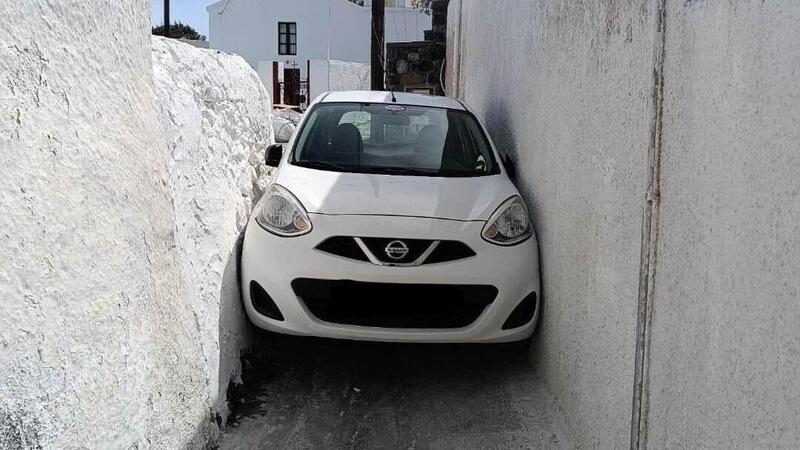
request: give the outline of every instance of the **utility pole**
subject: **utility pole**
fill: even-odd
[[[164,25],[165,29],[164,32],[165,37],[169,38],[170,36],[170,0],[164,0]]]
[[[372,0],[371,52],[371,90],[385,90],[384,80],[385,76],[384,70],[385,34],[385,0]]]

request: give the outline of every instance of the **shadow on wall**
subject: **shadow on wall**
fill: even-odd
[[[485,115],[481,118],[484,122],[501,156],[508,155],[516,162],[517,156],[516,142],[511,119],[508,109],[503,101],[496,98],[486,97],[487,101],[481,110],[486,111]]]
[[[531,218],[538,237],[538,230],[536,226],[537,220],[536,216],[538,209],[534,207],[534,198],[531,194],[523,172],[520,169],[520,158],[513,126],[513,120],[505,102],[497,98],[488,97],[482,109],[486,111],[485,116],[481,118],[484,122],[491,137],[502,157],[508,155],[517,166],[517,175],[514,182],[527,204],[531,213]],[[529,354],[531,362],[535,360],[534,355],[542,353],[539,349],[544,328],[548,326],[545,314],[545,305],[546,301],[545,292],[544,263],[545,259],[542,253],[545,249],[541,244],[539,250],[539,273],[540,285],[539,302],[540,306],[539,319]]]
[[[250,324],[243,307],[239,280],[242,246],[245,230],[242,229],[227,259],[222,276],[219,297],[219,307],[218,334],[219,350],[218,381],[216,401],[206,413],[202,421],[195,426],[196,431],[184,448],[189,449],[201,449],[216,448],[222,432],[235,405],[230,405],[230,401],[237,398],[230,393],[241,389],[243,360],[246,355],[254,351],[253,345],[256,340],[255,328]],[[30,423],[20,419],[19,414],[13,416],[5,411],[0,410],[0,449],[11,448],[40,448],[36,422]]]
[[[182,448],[185,450],[206,450],[215,448],[220,437],[219,428],[216,424],[218,419],[212,416],[212,412],[208,411],[204,417],[203,421],[195,427],[195,432],[189,439]]]
[[[247,317],[243,307],[239,278],[241,265],[242,245],[246,226],[240,233],[230,254],[223,273],[221,285],[219,305],[219,337],[220,355],[231,355],[237,358],[220,358],[219,370],[218,401],[227,403],[227,393],[231,385],[241,384],[241,357],[250,350],[253,342],[254,330]],[[227,404],[218,404],[216,408],[217,413],[215,419],[218,427],[222,427],[227,420],[230,410]]]

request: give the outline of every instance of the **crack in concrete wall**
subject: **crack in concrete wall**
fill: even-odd
[[[630,449],[645,448],[647,408],[648,404],[647,387],[647,375],[649,352],[649,337],[653,295],[653,284],[656,270],[658,231],[658,210],[660,198],[660,171],[663,129],[664,99],[664,87],[665,83],[664,64],[666,53],[666,0],[660,0],[657,12],[653,54],[654,55],[653,74],[651,144],[648,154],[647,186],[642,224],[641,256],[640,265],[638,303],[636,330],[635,367],[631,414],[631,434]]]

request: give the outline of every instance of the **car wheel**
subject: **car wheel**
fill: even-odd
[[[537,307],[538,310],[534,326],[533,337],[541,335],[541,328],[543,319],[544,309],[545,304],[543,292],[540,292]]]
[[[511,342],[503,344],[505,350],[509,355],[518,356],[526,355],[530,349],[532,341],[532,337],[528,337],[528,338],[518,341]]]

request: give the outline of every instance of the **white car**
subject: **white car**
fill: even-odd
[[[246,230],[241,257],[241,286],[247,315],[257,327],[279,333],[359,340],[414,342],[506,342],[526,340],[532,335],[541,307],[537,241],[527,208],[481,123],[461,101],[452,98],[372,91],[324,93],[312,103],[286,149],[274,144],[266,151],[267,164],[278,168],[267,191],[256,206]]]

